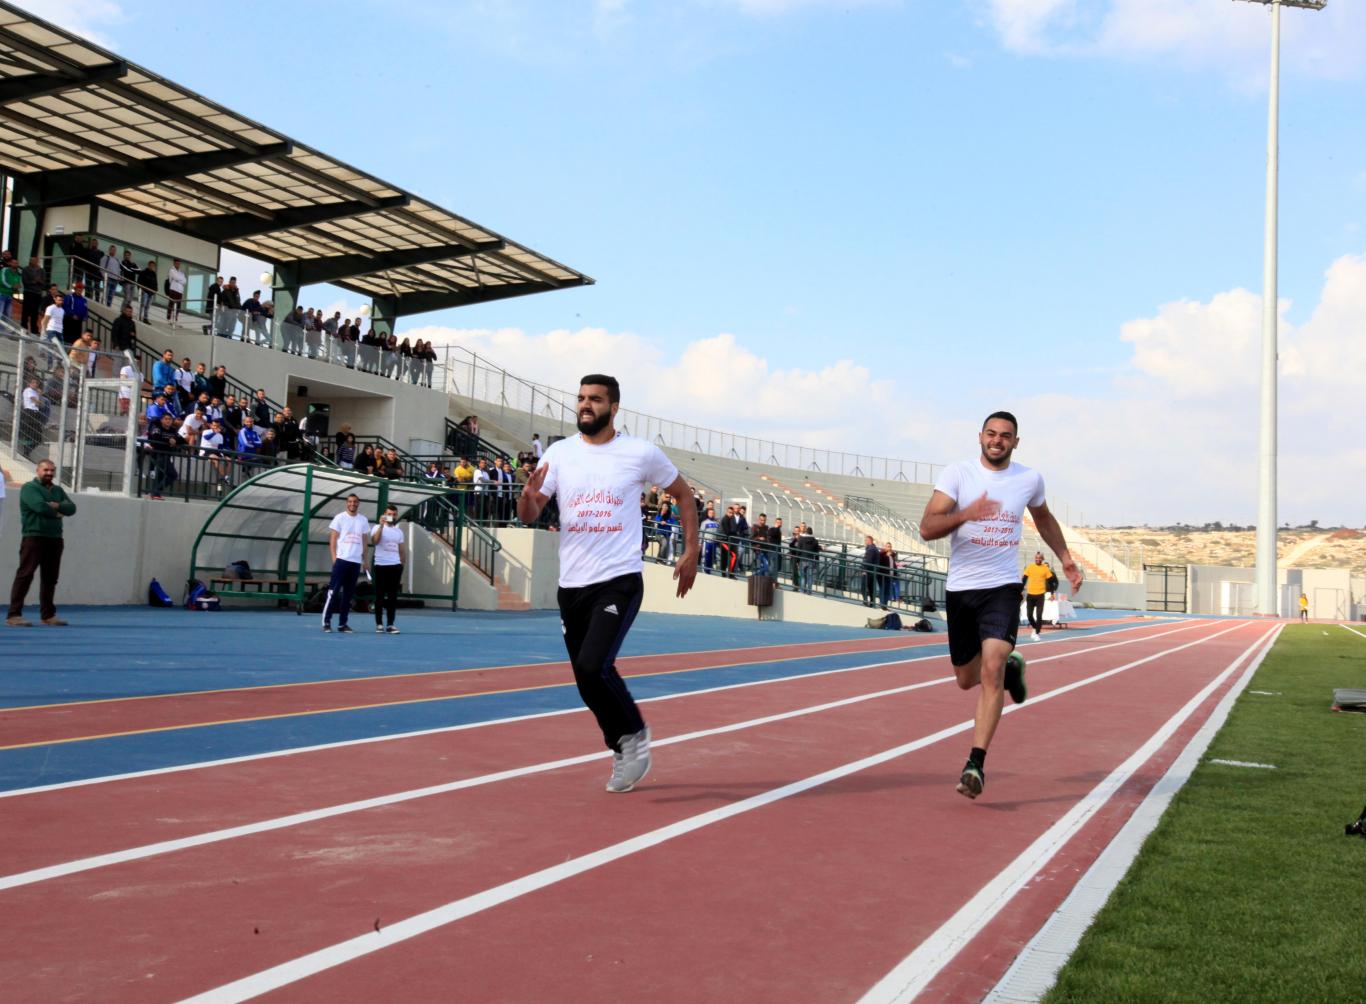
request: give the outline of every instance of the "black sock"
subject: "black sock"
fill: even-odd
[[[970,752],[968,759],[980,769],[984,767],[984,762],[986,754],[986,750],[981,748],[973,747]]]

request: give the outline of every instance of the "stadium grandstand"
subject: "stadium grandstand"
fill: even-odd
[[[26,481],[37,459],[53,458],[63,485],[100,495],[100,505],[134,507],[121,515],[166,552],[143,550],[133,575],[94,576],[80,598],[108,602],[136,600],[130,581],[193,579],[192,542],[239,493],[256,491],[275,467],[308,464],[449,488],[447,497],[413,506],[415,534],[462,557],[447,565],[454,581],[429,585],[421,596],[452,594],[463,605],[520,609],[550,602],[536,583],[554,571],[518,572],[512,498],[536,433],[544,446],[574,429],[573,395],[534,384],[462,348],[398,338],[396,322],[425,312],[592,284],[585,274],[128,62],[56,26],[0,3],[3,103],[0,107],[0,169],[5,176],[6,267],[20,289],[0,327],[0,431],[10,480]],[[811,594],[853,608],[867,595],[861,558],[865,534],[895,555],[882,598],[919,614],[942,598],[946,545],[921,542],[916,522],[932,489],[936,465],[780,444],[624,410],[619,427],[661,445],[709,503],[745,506],[749,525],[763,512],[790,533],[807,525],[822,546],[811,573]],[[1141,561],[1112,556],[1068,529],[1092,580],[1119,588],[1113,604],[1135,606]],[[739,541],[709,540],[734,565],[706,610],[745,611],[743,576],[760,567],[747,524]],[[327,283],[370,298],[357,317],[329,316],[299,299],[305,288]],[[311,579],[303,562],[290,569],[282,561],[258,577],[298,603]],[[670,529],[642,515],[646,556],[668,563]],[[61,337],[44,337],[37,311],[61,292],[68,308]],[[218,264],[225,250],[269,264],[261,276],[222,276]],[[800,564],[784,539],[774,560],[801,592]],[[143,501],[188,503],[180,517],[149,516]],[[799,615],[854,623],[860,611]],[[794,616],[795,597],[774,603],[770,616]],[[1021,562],[1044,545],[1028,527]],[[314,513],[316,536],[340,502]],[[200,440],[217,420],[224,439]],[[176,436],[162,435],[164,411]]]

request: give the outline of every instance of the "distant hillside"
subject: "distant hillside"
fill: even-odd
[[[1254,567],[1256,530],[1200,527],[1135,528],[1079,527],[1087,537],[1103,547],[1142,546],[1145,564],[1203,564]],[[1366,531],[1348,528],[1302,528],[1280,530],[1278,537],[1278,554],[1281,564],[1303,568],[1351,568],[1354,575],[1366,576]]]

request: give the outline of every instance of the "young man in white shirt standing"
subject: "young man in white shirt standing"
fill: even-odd
[[[187,283],[187,278],[179,259],[174,259],[166,278],[167,312],[167,320],[174,327],[178,326],[179,315]]]
[[[946,602],[950,657],[959,687],[965,690],[980,687],[976,705],[973,745],[956,790],[973,800],[983,791],[985,754],[1001,717],[1005,690],[1016,704],[1026,700],[1025,661],[1014,649],[1018,629],[1022,587],[1016,563],[1025,508],[1030,512],[1039,533],[1059,559],[1075,594],[1082,584],[1082,573],[1072,558],[1059,525],[1046,504],[1043,478],[1038,472],[1010,460],[1018,442],[1018,424],[1012,413],[1001,411],[988,416],[979,435],[980,457],[944,468],[919,525],[923,540],[929,541],[952,535]]]
[[[327,597],[322,612],[322,631],[332,633],[331,618],[335,611],[339,621],[338,633],[354,633],[347,623],[359,576],[366,566],[365,551],[371,527],[367,518],[359,512],[360,498],[354,493],[347,497],[345,511],[336,515],[329,524],[329,549],[333,564]]]
[[[61,347],[65,344],[63,335],[65,319],[64,301],[62,294],[54,294],[51,303],[45,309],[43,313],[43,337],[54,342]]]
[[[370,536],[374,549],[373,557],[374,569],[374,611],[377,633],[398,634],[399,630],[395,625],[397,601],[405,559],[404,531],[399,527],[397,507],[389,503]],[[382,619],[387,615],[387,628]]]
[[[518,518],[526,525],[533,525],[552,495],[558,499],[561,527],[559,604],[565,642],[582,699],[595,716],[606,744],[613,752],[613,770],[605,789],[610,792],[629,792],[650,768],[650,732],[614,663],[643,596],[643,566],[639,543],[638,497],[644,485],[659,484],[675,497],[692,497],[688,484],[659,448],[645,440],[618,434],[612,425],[621,400],[618,381],[609,375],[591,374],[582,379],[577,399],[579,435],[555,443],[545,452],[542,464],[533,472],[517,503]],[[691,506],[679,507],[685,545],[673,572],[679,598],[687,594],[695,580],[698,556],[697,513]]]

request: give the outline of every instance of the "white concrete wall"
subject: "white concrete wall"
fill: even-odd
[[[44,232],[48,235],[62,234],[71,235],[88,233],[92,208],[88,205],[49,207],[44,211]]]
[[[219,250],[216,244],[147,222],[106,207],[100,206],[94,228],[104,238],[111,238],[121,247],[126,242],[154,251],[167,263],[163,266],[159,263],[159,274],[164,278],[171,259],[178,258],[213,269],[219,264]],[[248,289],[255,288],[249,284],[259,276],[239,276],[239,285],[247,284]]]
[[[1082,590],[1073,600],[1076,605],[1089,604],[1097,608],[1135,610],[1144,610],[1147,604],[1146,583],[1141,580],[1135,583],[1103,582],[1088,578],[1083,584]]]
[[[412,592],[450,596],[454,564],[454,553],[445,541],[414,523],[410,523],[408,565],[405,571],[404,590]],[[463,609],[496,610],[498,606],[498,591],[484,578],[466,564],[462,564],[460,571],[459,607]],[[427,599],[427,604],[439,608],[442,601]]]
[[[1352,620],[1353,606],[1353,596],[1350,569],[1301,569],[1301,587],[1309,599],[1309,616],[1315,619]],[[1295,598],[1295,605],[1288,615],[1298,616],[1298,593]]]
[[[146,603],[149,580],[156,577],[174,599],[179,599],[188,575],[191,548],[198,532],[214,508],[211,503],[147,502],[96,493],[84,493],[74,497],[78,512],[64,522],[64,554],[57,592],[57,606],[78,604],[107,605]],[[11,584],[17,564],[20,536],[18,489],[10,488],[0,523],[0,584]],[[37,603],[37,579],[28,594],[30,603]]]

